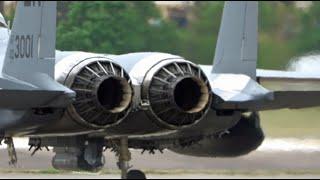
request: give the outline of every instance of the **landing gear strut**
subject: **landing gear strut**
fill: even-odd
[[[6,139],[5,137],[4,143],[7,144],[7,148],[9,157],[10,158],[9,165],[11,165],[15,167],[16,167],[17,163],[18,159],[17,161],[17,156],[13,141],[12,137],[7,137]]]
[[[120,139],[119,148],[119,160],[117,164],[119,168],[121,171],[121,178],[123,179],[127,179],[127,175],[128,171],[131,167],[129,166],[129,162],[131,159],[131,154],[128,147],[128,138],[126,137],[124,137]]]
[[[129,161],[131,160],[131,154],[129,150],[128,143],[128,138],[126,137],[121,137],[120,140],[118,150],[119,160],[117,164],[118,166],[121,171],[121,178],[124,179],[146,179],[146,177],[144,173],[142,171],[138,170],[132,170],[128,171],[132,166],[129,165]]]

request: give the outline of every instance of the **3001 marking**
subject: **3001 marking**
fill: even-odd
[[[33,58],[33,35],[16,35],[15,40],[15,45],[16,45],[15,49],[15,53],[14,55],[16,59],[21,58]]]

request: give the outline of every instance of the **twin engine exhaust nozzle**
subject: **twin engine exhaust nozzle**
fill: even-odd
[[[200,121],[206,114],[210,107],[212,96],[209,82],[200,68],[196,65],[180,58],[176,59],[166,59],[160,60],[150,59],[148,62],[150,67],[142,68],[138,67],[139,75],[132,73],[132,67],[125,69],[127,64],[120,65],[128,62],[131,58],[123,54],[128,61],[117,61],[117,56],[99,56],[92,54],[81,53],[67,58],[62,61],[57,63],[57,69],[62,69],[62,72],[58,72],[57,80],[76,92],[76,98],[72,105],[68,107],[65,114],[67,120],[62,123],[70,129],[75,129],[73,124],[77,124],[88,130],[103,130],[108,133],[113,134],[146,134],[179,129],[193,125]],[[141,102],[147,102],[147,107],[141,107]],[[143,59],[137,63],[144,64]],[[131,81],[130,76],[134,79],[134,83]],[[69,119],[75,123],[68,123]],[[141,79],[137,80],[136,75]]]

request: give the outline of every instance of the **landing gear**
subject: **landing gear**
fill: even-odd
[[[88,141],[86,146],[84,150],[83,159],[87,170],[92,172],[96,172],[101,171],[105,164],[105,158],[103,154],[103,139],[102,141],[99,139],[93,139],[89,141]]]
[[[124,179],[146,179],[146,176],[142,171],[138,170],[132,170],[128,171],[132,166],[129,165],[129,161],[131,160],[131,154],[129,150],[128,143],[128,138],[126,137],[121,137],[119,143],[117,150],[118,150],[117,152],[119,159],[118,163],[117,164],[119,168],[121,171],[121,178]]]
[[[131,154],[128,147],[128,138],[126,137],[124,137],[120,139],[119,148],[119,159],[117,164],[119,168],[121,171],[121,178],[123,179],[127,179],[127,175],[128,171],[131,167],[129,166],[129,162],[131,159]]]
[[[13,141],[12,137],[8,137],[4,139],[4,143],[7,144],[7,148],[9,157],[10,158],[9,165],[11,165],[15,167],[16,167],[17,163],[18,159],[17,161],[17,156]]]
[[[95,172],[99,171],[103,168],[105,163],[105,159],[103,155],[103,147],[111,148],[114,153],[115,151],[118,158],[118,162],[117,163],[118,167],[121,171],[121,179],[146,179],[145,175],[142,171],[138,170],[129,170],[133,166],[128,165],[131,159],[131,154],[129,150],[128,137],[123,137],[116,139],[106,141],[104,138],[89,138],[85,136],[77,136],[75,137],[62,137],[46,138],[42,138],[41,141],[34,139],[29,144],[35,147],[53,146],[54,148],[55,155],[52,160],[52,164],[55,169],[66,170],[75,170],[77,171],[82,170],[86,171]]]

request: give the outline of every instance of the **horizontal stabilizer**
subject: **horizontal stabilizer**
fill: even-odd
[[[254,80],[253,80],[249,77],[245,75],[227,74],[213,74],[210,78],[210,83],[213,93],[218,96],[224,101],[231,102],[246,102],[264,99],[269,99],[271,100],[273,98],[272,93],[263,87]]]
[[[44,107],[65,107],[69,105],[75,97],[75,92],[64,86],[54,81],[50,81],[51,77],[43,74],[39,74],[38,80],[37,84],[41,86],[46,89],[41,89],[33,84],[29,83],[10,77],[0,77],[0,108],[10,108],[14,109]]]
[[[9,109],[24,109],[35,108],[56,107],[66,107],[70,102],[71,104],[71,99],[68,94],[63,93],[65,92],[57,91],[52,91],[34,90],[30,91],[24,90],[0,90],[0,108]],[[69,100],[68,104],[66,100]]]
[[[315,107],[320,105],[320,91],[305,91],[307,92],[301,91],[274,91],[276,92],[272,92],[274,98],[272,100],[260,99],[254,101],[242,102],[225,102],[214,104],[215,109],[228,110],[226,109],[232,110],[236,109],[240,110],[259,111],[269,110],[286,109],[299,109],[306,108]]]
[[[289,71],[263,70],[257,70],[257,82],[246,75],[232,74],[211,74],[209,65],[202,65],[200,66],[209,78],[212,89],[212,93],[222,99],[219,101],[214,101],[213,107],[217,109],[234,109],[256,111],[290,108],[295,109],[319,106],[320,104],[320,73],[312,73],[314,74]]]

